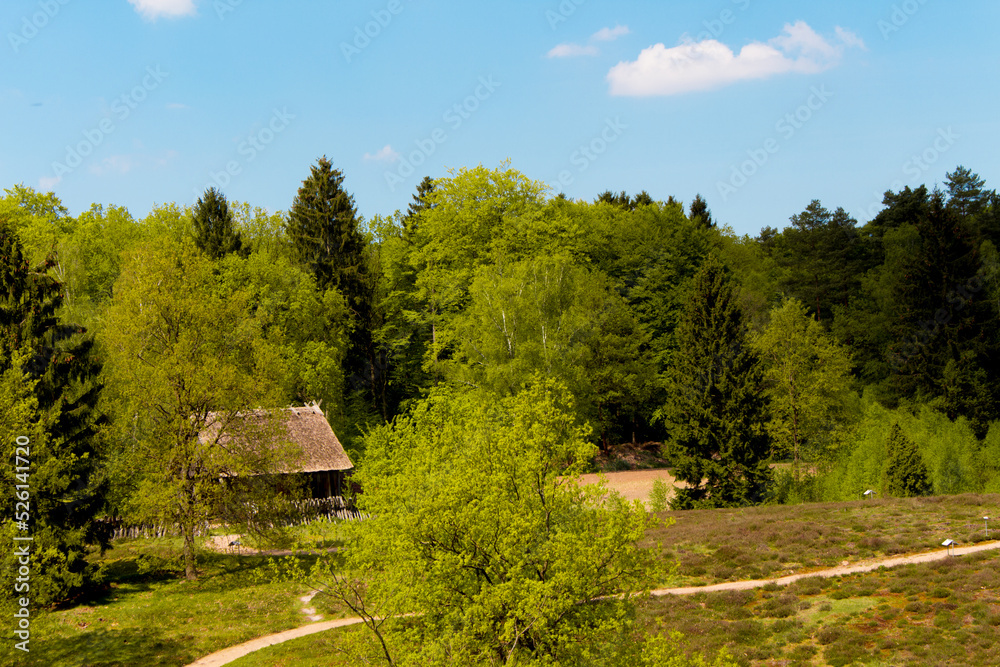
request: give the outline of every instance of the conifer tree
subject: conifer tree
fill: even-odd
[[[192,212],[196,246],[214,260],[219,259],[230,253],[241,253],[243,249],[241,236],[234,228],[234,218],[224,194],[213,187],[207,189],[203,197],[199,198]]]
[[[13,447],[15,437],[22,436],[30,440],[27,477],[16,482],[28,484],[30,495],[27,526],[19,528],[22,535],[31,535],[32,566],[37,575],[31,581],[33,603],[50,604],[70,597],[85,588],[94,570],[84,559],[90,544],[108,545],[94,520],[104,501],[104,484],[97,469],[96,430],[101,421],[95,408],[101,386],[95,381],[100,369],[91,354],[93,341],[82,337],[83,328],[62,324],[57,314],[63,299],[61,284],[46,274],[53,260],[32,270],[24,257],[20,241],[9,225],[0,219],[0,374],[4,379],[5,404],[23,416],[8,423],[7,414],[0,422],[4,442]],[[6,517],[15,517],[14,494],[6,494],[0,502],[0,511]],[[15,466],[11,465],[0,470],[0,479],[7,488],[14,489]],[[18,568],[0,562],[4,577]],[[4,591],[13,591],[4,581]]]
[[[766,404],[761,360],[749,341],[747,326],[728,272],[716,258],[710,257],[695,277],[684,316],[676,331],[677,349],[668,376],[669,399],[657,415],[666,422],[670,436],[665,453],[675,466],[674,476],[688,487],[677,491],[673,504],[675,508],[740,506],[762,501],[771,477],[768,465],[770,444],[765,430]]]
[[[431,207],[427,197],[434,191],[434,182],[429,176],[425,176],[421,182],[417,187],[416,192],[412,197],[413,201],[409,205],[406,213],[402,220],[405,235],[410,236],[414,231],[417,224],[419,214],[426,209]]]
[[[368,269],[371,263],[367,250],[367,241],[359,229],[359,221],[353,198],[343,187],[344,175],[324,156],[312,167],[310,176],[303,181],[289,213],[288,232],[299,260],[315,277],[321,290],[336,288],[345,298],[354,325],[345,362],[346,396],[349,403],[367,405],[357,409],[379,412],[379,387],[384,369],[373,335],[376,326],[373,304],[373,277]],[[356,415],[353,421],[363,422],[368,416]]]
[[[906,437],[897,422],[891,429],[887,442],[887,456],[883,482],[883,494],[895,497],[910,497],[926,495],[931,491],[927,467],[914,441]]]
[[[300,260],[314,274],[321,289],[336,287],[347,299],[349,307],[356,312],[366,306],[367,298],[364,288],[365,256],[365,240],[358,228],[358,219],[353,197],[343,189],[344,176],[339,169],[334,169],[331,162],[324,156],[312,167],[310,176],[303,181],[289,213],[288,231]]]
[[[700,194],[697,194],[691,204],[689,210],[688,218],[693,221],[697,220],[699,224],[706,228],[711,228],[715,225],[710,211],[708,208],[707,203]]]

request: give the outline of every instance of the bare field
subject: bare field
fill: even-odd
[[[663,480],[669,487],[673,487],[676,479],[665,469],[647,469],[641,470],[603,473],[603,477],[607,480],[607,487],[618,492],[627,500],[641,500],[648,505],[649,497],[654,481],[658,479]],[[585,484],[597,484],[601,475],[597,474],[586,474],[581,476],[581,481]]]

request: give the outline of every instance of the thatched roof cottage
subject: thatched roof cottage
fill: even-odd
[[[301,456],[296,460],[283,460],[279,465],[280,474],[301,478],[311,491],[312,497],[321,498],[341,495],[345,487],[345,479],[354,466],[326,419],[318,404],[314,403],[301,407],[291,407],[278,411],[284,429],[276,436],[301,448]],[[199,435],[199,440],[204,442],[219,438],[220,443],[233,440],[227,432],[217,436],[220,426],[209,414],[209,423]],[[268,411],[260,410],[248,415],[248,421],[263,425]]]

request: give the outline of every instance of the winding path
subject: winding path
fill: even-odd
[[[1000,540],[966,547],[955,547],[950,550],[943,549],[911,555],[877,559],[820,570],[798,573],[774,579],[750,580],[691,587],[658,589],[650,592],[653,596],[676,595],[686,595],[695,593],[754,589],[773,583],[782,586],[804,578],[813,577],[831,577],[872,571],[884,567],[889,568],[907,564],[930,562],[947,558],[950,554],[957,556],[982,551],[1000,549]],[[199,659],[186,667],[218,667],[231,663],[239,658],[272,645],[335,628],[358,624],[363,620],[357,617],[318,622],[262,637],[222,650]]]

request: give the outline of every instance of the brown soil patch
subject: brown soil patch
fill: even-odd
[[[672,489],[676,480],[667,469],[649,469],[639,470],[603,473],[603,477],[607,480],[607,487],[618,492],[627,500],[640,500],[649,506],[649,495],[652,490],[654,481],[658,479],[666,483]],[[585,484],[597,484],[601,475],[597,474],[587,474],[581,476],[581,481]]]

